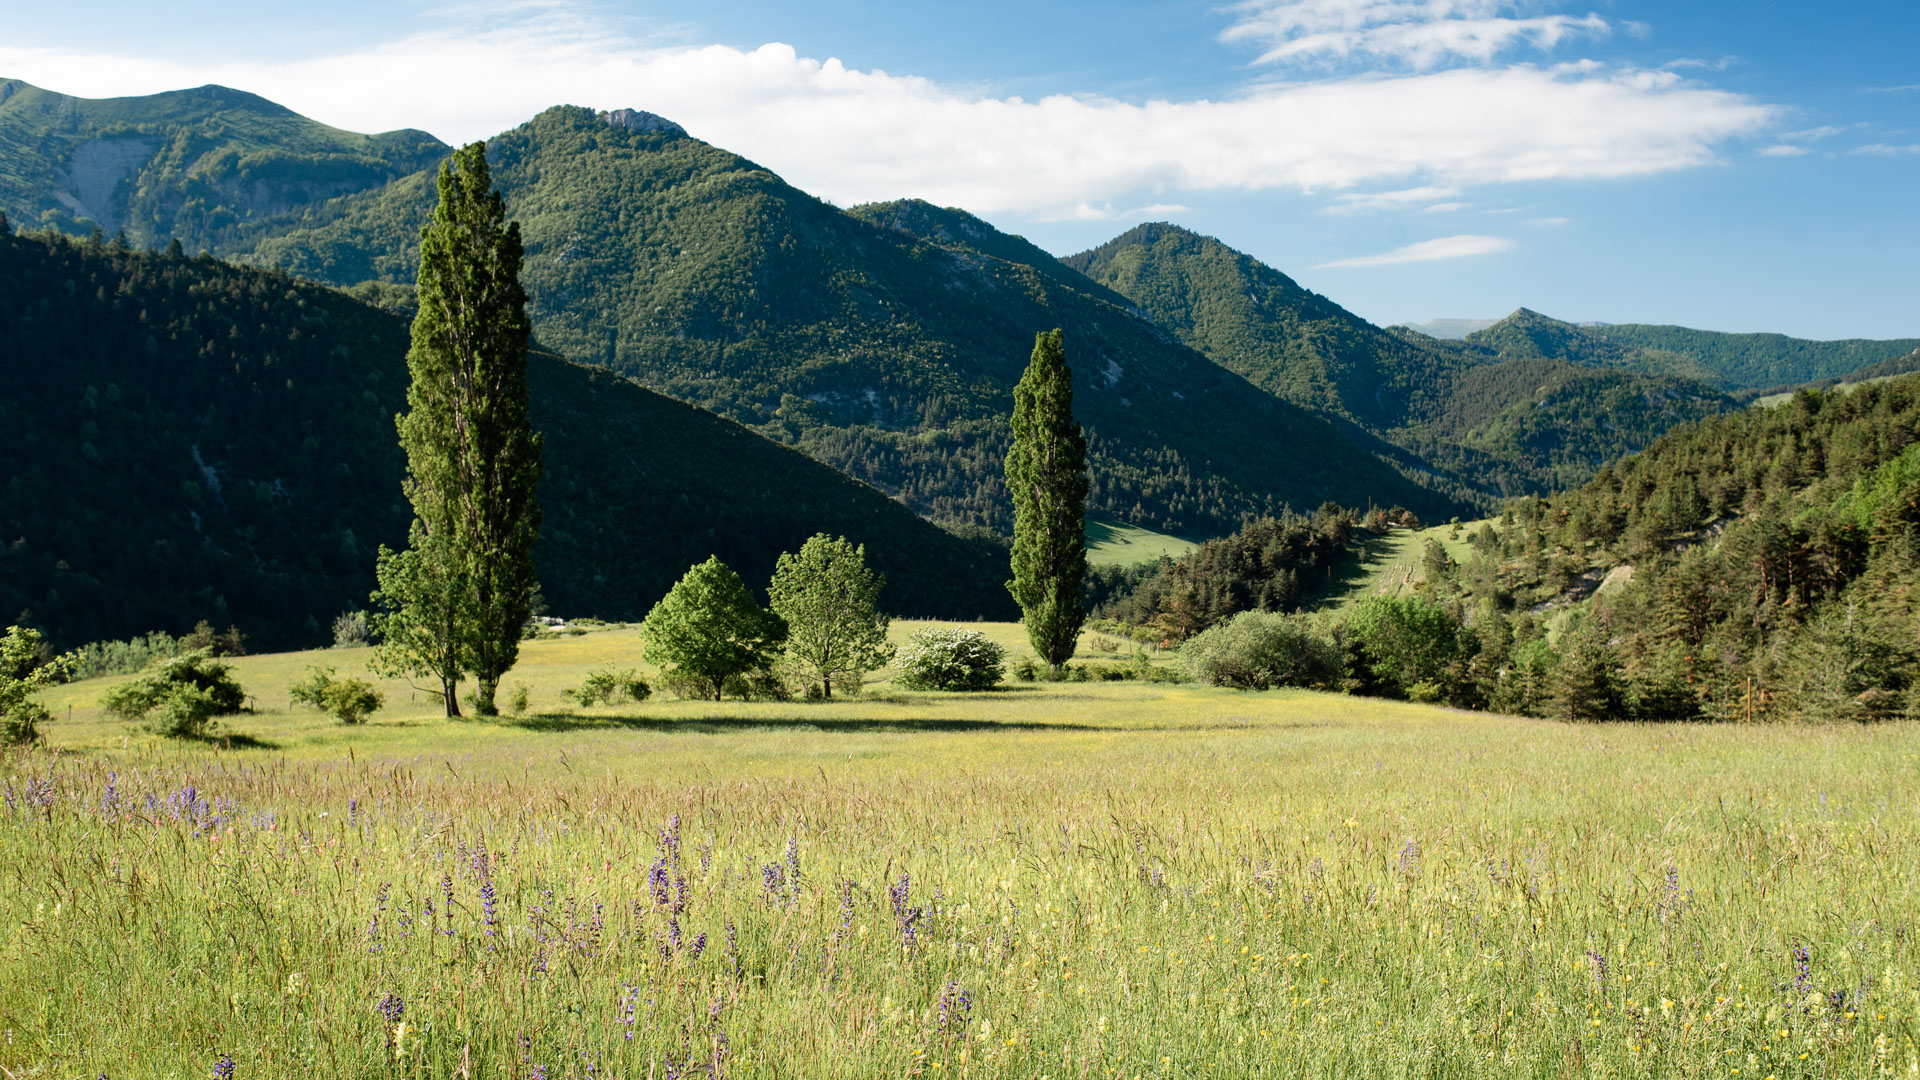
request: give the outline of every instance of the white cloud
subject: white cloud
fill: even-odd
[[[1815,141],[1843,133],[1845,129],[1837,126],[1829,125],[1823,125],[1803,130],[1782,133],[1779,137],[1787,141]]]
[[[1511,249],[1511,241],[1501,237],[1478,235],[1457,235],[1417,242],[1380,254],[1348,258],[1320,264],[1312,269],[1369,267],[1414,262],[1434,261],[1497,253]]]
[[[1420,204],[1448,198],[1459,194],[1459,189],[1451,186],[1424,185],[1419,187],[1370,193],[1344,193],[1337,195],[1335,203],[1323,209],[1323,214],[1340,215],[1377,211],[1407,210]]]
[[[1805,155],[1809,152],[1806,147],[1787,144],[1776,144],[1761,148],[1757,153],[1762,156],[1775,157],[1792,157]]]
[[[658,47],[575,16],[561,3],[465,32],[422,35],[361,50],[289,63],[234,61],[214,65],[0,45],[0,72],[55,90],[92,96],[126,95],[215,82],[255,92],[329,124],[361,132],[418,126],[455,143],[491,136],[556,103],[651,110],[685,125],[692,134],[766,164],[799,186],[841,204],[913,195],[979,212],[1062,218],[1121,216],[1176,202],[1183,192],[1278,190],[1312,192],[1397,183],[1439,191],[1516,181],[1641,176],[1713,163],[1722,144],[1773,126],[1779,110],[1741,95],[1697,86],[1669,72],[1580,64],[1463,69],[1390,77],[1362,76],[1258,87],[1228,99],[1130,102],[1090,96],[1008,97],[796,55],[793,47]]]
[[[1422,213],[1449,213],[1456,212],[1470,208],[1471,204],[1460,202],[1441,202],[1422,208]]]
[[[1564,226],[1571,223],[1573,219],[1569,217],[1560,216],[1556,217],[1541,217],[1529,219],[1524,223],[1530,226],[1548,228]]]
[[[1854,155],[1883,156],[1894,156],[1906,154],[1920,154],[1920,144],[1911,144],[1903,146],[1892,145],[1883,143],[1875,143],[1859,146],[1848,152]]]
[[[1228,42],[1250,41],[1266,47],[1255,63],[1345,58],[1365,54],[1401,61],[1424,70],[1449,61],[1488,63],[1501,53],[1523,44],[1548,51],[1566,39],[1584,36],[1605,37],[1612,27],[1595,13],[1580,17],[1565,15],[1512,16],[1532,5],[1508,0],[1246,0],[1235,8],[1240,18],[1221,35]]]

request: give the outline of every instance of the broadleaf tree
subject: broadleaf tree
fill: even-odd
[[[77,660],[71,653],[48,659],[43,656],[43,635],[31,628],[11,626],[0,640],[0,744],[31,744],[39,740],[38,725],[50,719],[49,711],[34,698],[36,692],[58,681],[72,670]]]
[[[1084,432],[1073,418],[1071,373],[1067,363],[1060,329],[1038,334],[1027,370],[1015,388],[1011,443],[1005,461],[1006,478],[1016,512],[1009,589],[1021,609],[1031,645],[1054,672],[1073,656],[1085,617],[1084,584],[1086,570],[1085,505],[1089,490]]]
[[[887,641],[888,618],[877,609],[884,578],[865,565],[865,547],[821,533],[809,538],[797,553],[781,553],[769,588],[770,608],[787,624],[786,657],[820,686],[823,697],[831,699],[836,680],[857,690],[863,675],[888,663],[896,651]]]
[[[409,367],[408,411],[398,418],[400,440],[409,460],[405,489],[415,513],[408,558],[382,556],[378,597],[388,608],[383,663],[391,671],[440,678],[447,716],[459,716],[456,687],[466,673],[474,676],[476,711],[493,716],[498,681],[513,665],[537,587],[531,553],[539,528],[540,437],[531,428],[526,370],[529,334],[525,292],[518,279],[523,256],[519,224],[507,221],[502,197],[492,188],[483,142],[460,148],[439,172],[439,202],[422,238]]]
[[[779,617],[761,607],[738,575],[715,556],[691,568],[649,612],[642,626],[645,659],[663,669],[669,680],[692,684],[719,701],[731,679],[768,669],[778,657],[785,630]]]

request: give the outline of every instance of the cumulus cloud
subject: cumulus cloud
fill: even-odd
[[[1501,237],[1469,234],[1431,239],[1410,244],[1379,254],[1347,258],[1320,264],[1312,269],[1353,268],[1444,260],[1503,252],[1511,248],[1511,241]]]
[[[805,57],[783,43],[748,50],[641,42],[551,3],[459,33],[436,33],[292,63],[184,64],[162,59],[0,46],[0,72],[60,91],[91,96],[126,95],[213,82],[250,90],[327,123],[359,132],[418,126],[452,142],[489,137],[556,103],[649,109],[685,125],[692,134],[757,160],[807,190],[841,203],[915,196],[980,212],[1056,219],[1119,216],[1178,202],[1182,193],[1277,190],[1316,192],[1395,184],[1436,191],[1515,181],[1642,176],[1712,163],[1723,143],[1773,127],[1779,110],[1746,97],[1689,83],[1674,73],[1582,63],[1543,68],[1526,65],[1342,78],[1256,87],[1223,99],[1123,101],[1105,97],[1060,95],[1030,100]]]
[[[1522,45],[1548,51],[1569,38],[1607,36],[1612,27],[1598,15],[1521,15],[1530,5],[1507,0],[1246,0],[1234,9],[1238,20],[1221,35],[1224,41],[1256,43],[1265,47],[1255,63],[1347,58],[1362,54],[1402,61],[1420,70],[1455,61],[1488,63],[1501,53]]]

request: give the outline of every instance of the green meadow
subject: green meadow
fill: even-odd
[[[361,672],[364,651],[242,657],[234,668],[256,704],[209,743],[164,743],[99,711],[106,678],[50,692],[46,747],[0,760],[0,1069],[9,1077],[207,1077],[230,1056],[232,1077],[1297,1077],[1910,1077],[1920,1074],[1920,727],[1569,725],[1351,697],[1133,682],[1011,684],[977,695],[906,692],[876,679],[861,699],[816,703],[678,701],[569,709],[559,693],[601,666],[640,668],[636,631],[616,628],[528,643],[508,683],[529,687],[525,715],[448,721],[429,698],[387,681],[388,706],[357,728],[287,705],[287,687],[316,663]],[[1006,645],[1024,648],[1018,626],[989,625]]]
[[[1178,558],[1199,546],[1195,542],[1126,523],[1094,519],[1087,522],[1086,533],[1088,563],[1094,566],[1129,566],[1153,562],[1163,557]]]

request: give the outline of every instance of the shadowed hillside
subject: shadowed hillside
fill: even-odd
[[[6,483],[0,505],[0,610],[48,628],[67,644],[162,629],[179,634],[200,618],[237,625],[265,648],[318,643],[336,612],[365,603],[377,546],[402,542],[409,517],[393,418],[405,406],[407,327],[403,319],[320,287],[204,259],[172,258],[48,235],[0,237],[0,352],[10,359],[0,410],[11,436],[0,444]],[[891,581],[884,602],[896,612],[957,617],[1006,614],[1002,557],[944,532],[877,492],[717,416],[659,396],[611,373],[536,354],[530,366],[535,425],[546,434],[545,529],[535,554],[545,598],[557,612],[637,619],[690,564],[717,552],[753,582],[765,581],[777,555],[822,529],[862,542]]]

